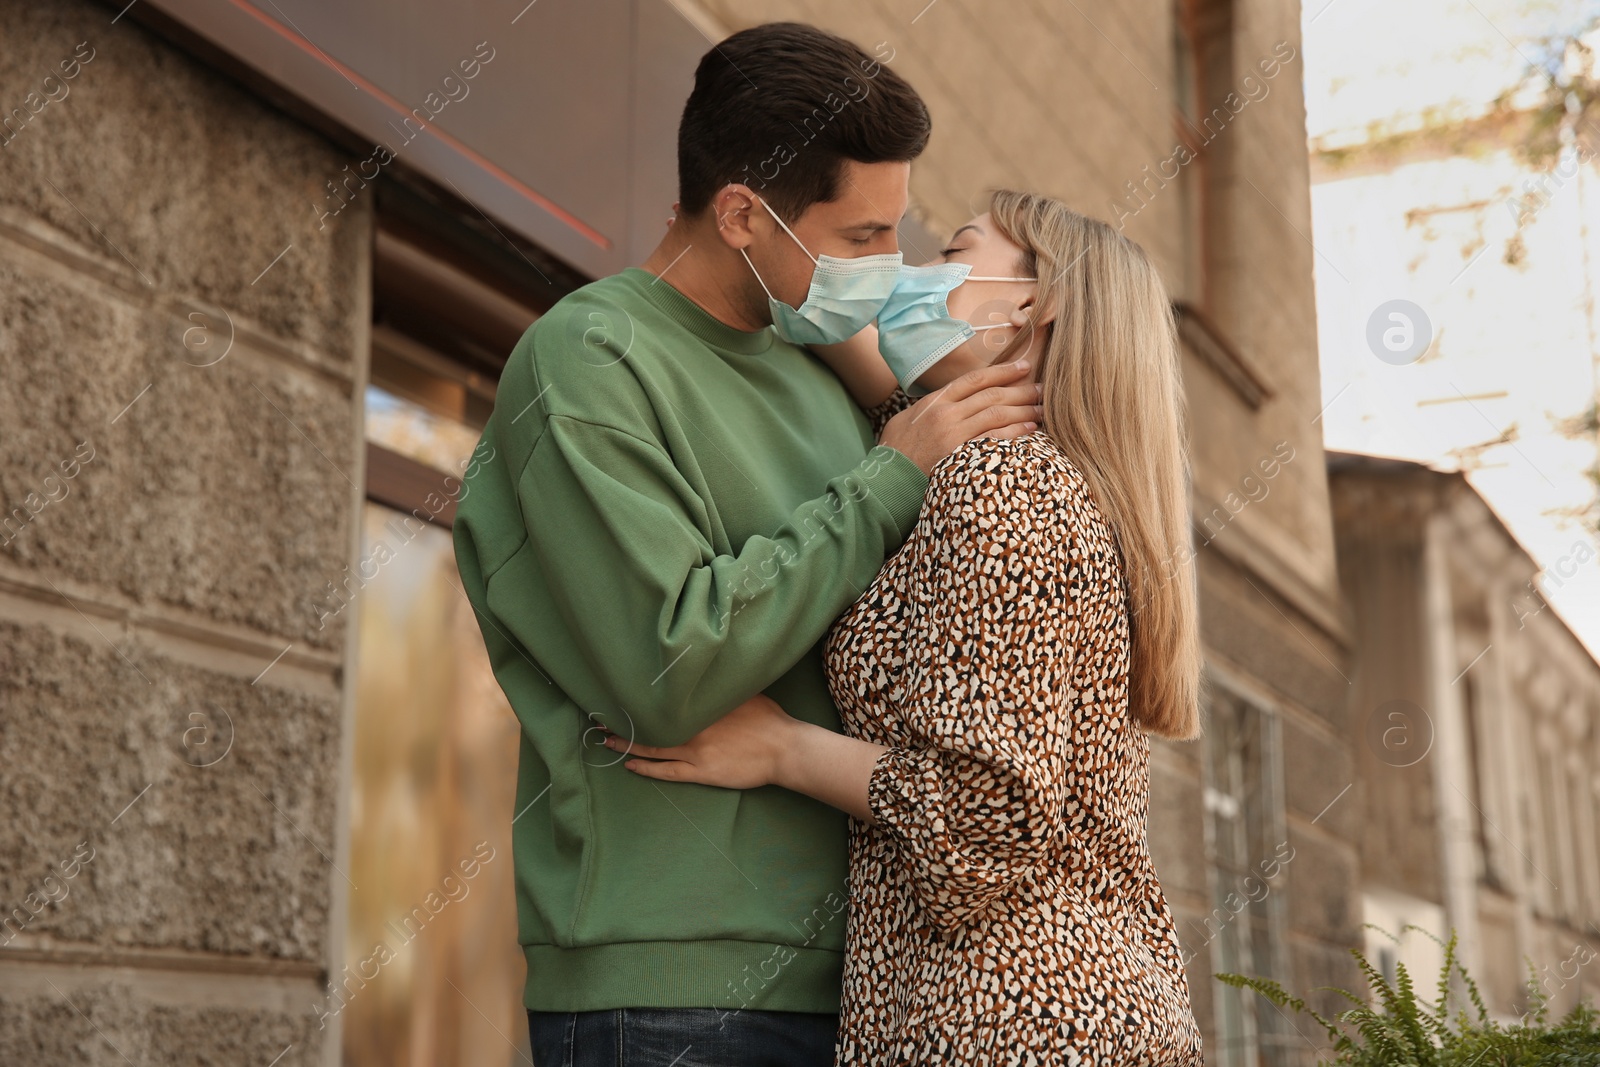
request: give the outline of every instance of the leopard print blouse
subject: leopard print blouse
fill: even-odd
[[[869,799],[876,826],[851,820],[848,938],[837,1059],[838,1064],[1200,1065],[1201,1049],[1173,921],[1147,850],[1149,742],[1128,708],[1129,631],[1120,553],[1081,473],[1043,432],[1015,439],[970,441],[935,467],[918,525],[859,601],[836,622],[825,645],[829,682],[847,733],[888,747],[869,777]]]

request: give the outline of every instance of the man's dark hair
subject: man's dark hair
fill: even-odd
[[[848,40],[805,24],[781,22],[759,25],[735,34],[708,50],[697,66],[694,87],[684,108],[678,134],[679,204],[683,215],[694,216],[708,208],[716,191],[731,182],[743,183],[767,199],[774,211],[790,221],[814,203],[835,200],[844,159],[865,163],[912,161],[925,149],[932,125],[924,101],[904,80],[883,65],[881,53],[875,58]]]

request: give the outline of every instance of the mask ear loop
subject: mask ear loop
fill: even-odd
[[[969,281],[1014,282],[1038,282],[1037,278],[1012,277],[1004,276],[981,276],[967,275],[962,279],[962,283]],[[1013,327],[1012,323],[1005,322],[981,326],[970,326],[974,333],[1000,328]],[[1030,333],[1029,350],[1031,352],[1032,338]],[[1025,351],[1022,355],[1026,356],[1029,353]],[[1032,326],[1031,318],[1028,326]]]
[[[817,268],[820,264],[793,232],[767,203],[762,197],[755,196],[756,199],[778,224],[796,243],[813,263]],[[764,282],[743,248],[740,252],[766,294],[771,301],[776,299]]]
[[[785,232],[789,235],[816,266],[820,266],[820,262],[811,253],[787,225],[767,203],[764,199],[758,196],[756,198]]]
[[[1025,358],[1031,354],[1034,339],[1037,334],[1037,326],[1031,314],[1025,326],[1015,328],[1013,323],[1008,322],[998,323],[982,326],[968,326],[975,334],[987,330],[1010,327],[1028,331],[1028,341],[1026,349],[1015,359]],[[1021,279],[1004,279],[1008,280],[1023,280]]]
[[[765,284],[759,273],[756,269],[743,248],[738,249],[754,275],[770,300],[777,300]]]
[[[1029,314],[1026,326],[1020,329],[1026,329],[1028,333],[1028,339],[1027,346],[1022,354],[1016,358],[1020,359],[1025,358],[1031,355],[1033,344],[1038,332],[1037,324],[1033,316]]]

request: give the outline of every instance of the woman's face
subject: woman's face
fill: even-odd
[[[949,293],[946,305],[951,317],[965,320],[976,327],[1007,323],[1011,328],[983,330],[966,343],[966,347],[989,363],[1017,336],[1018,328],[1025,324],[1038,286],[1034,281],[997,281],[967,280]],[[983,277],[1024,277],[1021,268],[1023,249],[1001,233],[986,211],[958,229],[933,263],[961,263],[971,267],[970,274]]]

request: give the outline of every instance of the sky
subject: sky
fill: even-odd
[[[1594,654],[1600,657],[1600,543],[1575,515],[1595,499],[1586,471],[1596,460],[1596,440],[1563,432],[1563,423],[1581,415],[1600,391],[1595,294],[1600,273],[1600,168],[1568,151],[1560,171],[1543,180],[1537,199],[1529,199],[1537,173],[1512,146],[1488,142],[1468,155],[1421,160],[1382,172],[1347,171],[1315,180],[1312,201],[1326,445],[1333,449],[1419,460],[1442,470],[1461,470],[1545,571],[1540,592]],[[1380,136],[1482,116],[1504,95],[1531,104],[1537,82],[1529,74],[1550,55],[1549,38],[1589,25],[1600,15],[1600,1],[1559,0],[1308,0],[1302,17],[1308,135],[1313,150],[1346,147]]]

